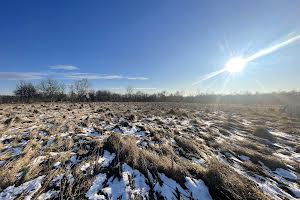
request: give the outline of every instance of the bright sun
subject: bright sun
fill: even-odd
[[[247,63],[246,59],[245,59],[241,57],[233,57],[235,58],[231,58],[225,65],[225,70],[231,73],[235,73],[240,72],[243,70]]]

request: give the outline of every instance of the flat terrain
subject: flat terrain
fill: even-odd
[[[0,105],[0,199],[242,199],[300,199],[300,119],[291,118],[281,111],[280,107],[213,105],[173,103],[66,103],[44,104]]]

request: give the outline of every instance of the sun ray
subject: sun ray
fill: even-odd
[[[263,49],[252,55],[246,58],[247,62],[253,61],[254,60],[260,57],[267,55],[284,47],[297,41],[298,40],[300,40],[300,34],[298,35],[297,35],[287,40],[275,45],[265,49]]]
[[[225,71],[224,67],[223,69],[219,70],[203,76],[200,80],[194,83],[193,82],[193,86],[198,84],[203,81],[207,80],[220,74],[224,72]]]
[[[292,37],[282,42],[267,48],[261,50],[257,52],[252,55],[245,58],[240,57],[236,57],[232,58],[227,62],[223,68],[217,71],[208,74],[203,76],[200,80],[192,84],[193,86],[198,84],[203,81],[210,79],[222,73],[228,71],[226,72],[234,73],[242,71],[246,66],[249,62],[253,61],[261,57],[272,53],[299,40],[300,40],[300,34],[297,35]]]

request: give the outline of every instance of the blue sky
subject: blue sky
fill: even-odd
[[[37,83],[43,78],[56,78],[68,84],[79,78],[89,78],[94,89],[108,89],[114,91],[121,91],[129,85],[145,92],[154,92],[164,90],[171,91],[226,93],[244,91],[271,91],[299,89],[300,81],[300,45],[299,41],[280,50],[251,62],[241,73],[233,75],[225,73],[196,85],[192,85],[206,74],[219,70],[233,56],[249,56],[257,51],[282,41],[289,37],[300,33],[300,0],[253,0],[241,1],[237,0],[221,1],[217,0],[205,1],[157,0],[115,1],[101,0],[97,1],[57,0],[32,1],[0,0],[0,94],[10,94],[18,80],[26,80]]]

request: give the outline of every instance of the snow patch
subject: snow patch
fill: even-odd
[[[198,200],[211,200],[212,198],[209,192],[207,187],[202,180],[199,180],[188,177],[185,178],[187,182],[185,184],[186,187],[188,188],[192,195],[193,199]]]
[[[291,180],[297,180],[297,175],[291,171],[290,170],[286,170],[281,168],[277,168],[274,172],[278,175]]]
[[[32,198],[32,197],[42,186],[42,182],[45,176],[45,175],[41,176],[40,176],[30,181],[26,182],[21,185],[17,187],[13,186],[10,186],[0,193],[0,199],[13,199],[17,198],[20,194],[24,195],[24,199],[28,200]]]
[[[103,157],[101,157],[98,159],[98,163],[101,164],[102,167],[108,167],[115,157],[115,153],[111,153],[108,151],[104,150]]]
[[[250,157],[243,155],[241,155],[239,156],[240,160],[245,161],[249,161],[250,159]]]
[[[175,181],[174,180],[169,178],[162,173],[159,173],[159,177],[162,183],[160,184],[159,182],[155,184],[154,189],[154,191],[158,192],[158,193],[166,199],[178,199],[176,194],[180,195],[180,198],[185,199],[189,199],[190,195]],[[178,190],[179,194],[177,192]]]
[[[38,200],[43,200],[52,199],[58,197],[59,192],[54,190],[50,190],[45,193],[42,193],[38,198]]]
[[[82,170],[80,171],[85,171],[90,167],[90,163],[86,163],[82,165],[80,169]]]
[[[99,195],[98,192],[102,189],[104,181],[106,180],[106,174],[101,174],[101,173],[97,175],[95,180],[94,181],[91,187],[86,194],[86,197],[90,200],[101,200],[105,199],[105,196],[103,195]]]

